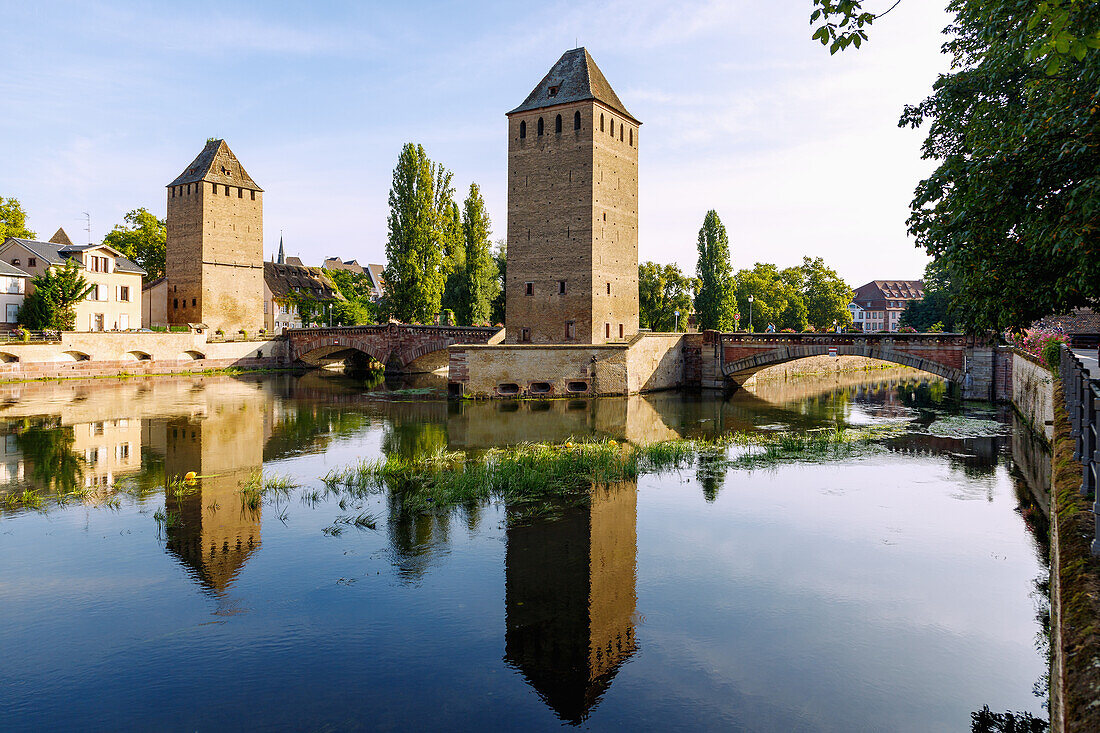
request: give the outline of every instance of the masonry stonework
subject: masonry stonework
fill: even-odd
[[[235,332],[241,329],[256,331],[263,327],[263,248],[262,191],[251,178],[223,140],[211,140],[187,170],[167,187],[166,308],[170,324],[204,323],[211,329]]]
[[[638,121],[629,115],[584,48],[566,52],[522,105],[508,114],[508,236],[506,296],[507,343],[596,344],[627,341],[638,332]]]

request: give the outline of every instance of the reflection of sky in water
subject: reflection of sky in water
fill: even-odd
[[[789,400],[742,391],[723,401],[668,395],[500,411],[500,405],[363,401],[363,388],[335,378],[261,379],[162,380],[137,395],[105,381],[94,391],[29,389],[8,407],[9,436],[30,416],[53,415],[80,454],[110,440],[129,440],[141,461],[124,474],[135,479],[187,465],[209,475],[183,526],[159,531],[151,515],[165,500],[157,495],[114,511],[78,505],[0,518],[0,597],[11,623],[0,626],[0,680],[4,684],[8,729],[162,727],[166,720],[185,728],[554,729],[579,716],[587,727],[749,730],[966,730],[972,709],[1041,710],[1030,689],[1046,666],[1035,646],[1033,583],[1044,572],[1001,458],[1007,437],[957,439],[922,432],[921,425],[953,408],[923,404],[914,390],[897,385],[857,390],[801,382]],[[591,507],[513,526],[498,505],[462,507],[442,517],[395,516],[386,498],[300,500],[326,472],[366,457],[586,434],[636,438],[733,430],[878,424],[913,420],[914,431],[841,463],[791,463],[746,472],[707,463],[597,495]],[[276,507],[268,503],[255,515],[241,511],[236,487],[262,461],[267,471],[295,476],[305,487]],[[363,511],[379,517],[378,529],[325,534],[342,516]],[[81,429],[106,420],[105,430]]]

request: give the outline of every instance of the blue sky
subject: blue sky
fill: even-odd
[[[283,229],[288,251],[315,265],[328,255],[384,262],[388,189],[398,152],[405,141],[418,142],[454,173],[459,199],[473,180],[483,188],[498,238],[506,232],[506,111],[519,104],[560,55],[577,44],[587,47],[631,113],[640,120],[640,257],[695,270],[695,239],[707,208],[716,208],[729,232],[735,269],[760,261],[795,265],[803,255],[822,256],[855,287],[870,279],[920,277],[926,259],[906,235],[905,221],[914,184],[934,166],[920,159],[921,132],[896,127],[903,105],[921,100],[949,62],[939,52],[948,18],[932,0],[908,0],[881,21],[862,50],[832,56],[809,38],[810,0],[699,2],[467,3],[28,2],[0,0],[0,15],[8,29],[0,69],[0,196],[19,197],[40,237],[63,225],[75,241],[85,240],[83,212],[91,212],[92,238],[98,240],[131,209],[143,206],[163,217],[166,184],[182,171],[210,137],[224,137],[265,193],[265,252],[274,252]]]

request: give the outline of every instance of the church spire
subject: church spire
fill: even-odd
[[[280,241],[278,253],[277,264],[285,264],[284,248],[283,241],[283,236],[281,231],[280,234]]]

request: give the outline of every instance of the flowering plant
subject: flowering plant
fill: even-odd
[[[1042,360],[1053,370],[1057,368],[1061,345],[1068,345],[1070,339],[1059,329],[1039,328],[1026,329],[1021,333],[1005,333],[1006,340],[1017,348],[1033,356]]]

